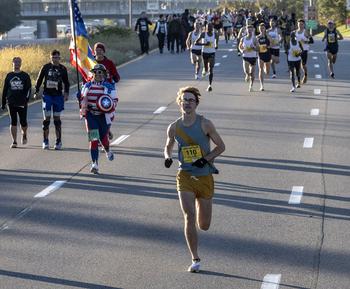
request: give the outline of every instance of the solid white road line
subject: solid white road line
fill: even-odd
[[[263,282],[261,288],[262,289],[278,289],[281,279],[281,274],[268,274],[264,276]]]
[[[304,187],[302,186],[293,186],[289,201],[288,200],[288,204],[300,204],[301,202]]]
[[[111,146],[118,145],[128,138],[130,135],[122,135],[110,144]]]
[[[314,89],[314,94],[317,95],[321,94],[321,89]]]
[[[49,186],[39,193],[34,196],[34,198],[41,198],[45,197],[51,193],[57,190],[67,182],[65,181],[55,181],[54,183]]]
[[[318,116],[319,114],[319,109],[311,109],[310,114],[312,116]]]
[[[227,58],[229,56],[227,55],[223,55],[222,58]]]
[[[166,110],[168,108],[166,106],[163,106],[159,107],[155,112],[154,110],[153,114],[160,114]]]
[[[215,67],[220,66],[221,63],[215,63],[214,67],[215,66],[217,66]]]
[[[317,60],[319,58],[316,56],[311,57],[315,60]]]
[[[322,75],[318,74],[316,74],[315,77],[317,79],[322,79]]]
[[[304,141],[303,148],[312,148],[313,146],[314,138],[312,137],[308,138],[305,138]]]
[[[313,53],[314,53],[314,50],[311,50],[308,52]]]
[[[316,68],[319,68],[321,66],[318,64],[314,64],[315,69]]]

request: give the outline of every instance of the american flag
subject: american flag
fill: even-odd
[[[72,36],[69,49],[70,49],[70,62],[73,66],[77,68],[80,73],[85,81],[88,81],[92,75],[90,71],[94,66],[98,62],[96,62],[91,48],[88,41],[88,34],[80,11],[78,5],[77,0],[69,0],[69,4],[71,8],[70,18],[71,24]],[[75,47],[75,42],[76,44],[76,50]],[[75,31],[72,30],[75,28]]]

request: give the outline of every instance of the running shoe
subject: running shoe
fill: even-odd
[[[212,86],[210,84],[207,88],[207,91],[210,92],[212,91]]]
[[[202,72],[202,77],[205,77],[207,73],[204,69]]]
[[[106,156],[109,161],[113,161],[114,159],[114,155],[112,151],[108,151],[107,153],[106,151]]]
[[[296,86],[296,88],[300,88],[301,86],[299,81]]]
[[[293,86],[290,90],[290,92],[295,92],[295,87]]]
[[[335,79],[335,75],[333,71],[331,74],[330,72],[330,77],[334,79]]]
[[[249,92],[252,92],[253,91],[253,87],[251,83],[249,86]]]
[[[195,74],[195,78],[194,76],[195,80],[198,80],[199,79],[198,74]]]
[[[42,144],[42,149],[47,150],[49,149],[49,141],[48,140],[44,140]]]
[[[62,146],[62,142],[60,141],[56,141],[55,146],[54,144],[54,149],[57,150],[61,150]]]
[[[247,73],[245,76],[245,82],[248,82],[249,80],[249,75]]]
[[[261,84],[260,91],[264,91],[264,86],[262,85]]]
[[[189,272],[194,273],[198,273],[200,270],[200,259],[193,259],[192,262],[193,263],[189,266],[188,271]]]
[[[273,74],[272,77],[274,80],[276,78],[276,74]]]
[[[239,52],[238,51],[237,56],[241,56],[241,53]]]
[[[90,172],[94,174],[98,174],[98,169],[99,171],[98,167],[98,164],[95,162],[93,162],[90,169]]]
[[[27,135],[26,134],[22,134],[21,143],[22,145],[26,145],[27,143]]]
[[[10,146],[10,148],[17,148],[17,142],[13,142]]]

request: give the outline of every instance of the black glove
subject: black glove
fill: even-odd
[[[3,104],[1,107],[2,110],[5,110],[6,108],[5,104],[4,106]]]
[[[192,162],[192,166],[195,166],[199,168],[202,168],[209,162],[204,158],[203,157],[197,160],[193,163]]]
[[[171,158],[167,158],[166,160],[165,158],[164,164],[166,168],[170,168],[171,164],[172,166],[173,160]]]

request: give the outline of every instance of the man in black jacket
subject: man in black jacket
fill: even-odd
[[[29,75],[25,72],[21,71],[21,67],[22,61],[20,57],[14,57],[12,63],[13,61],[13,72],[8,73],[6,77],[3,89],[2,100],[2,109],[4,110],[6,107],[6,102],[8,105],[9,114],[11,123],[10,126],[10,130],[13,141],[10,148],[17,148],[17,114],[19,117],[22,132],[22,136],[21,143],[26,145],[27,141],[27,130],[28,126],[27,121],[27,105],[29,98],[31,94],[31,80]]]
[[[51,62],[46,64],[42,67],[35,85],[35,92],[34,97],[37,98],[41,86],[44,80],[44,87],[42,101],[43,99],[43,110],[44,114],[43,127],[43,140],[42,149],[49,149],[49,129],[51,114],[52,110],[56,134],[56,143],[54,147],[55,150],[60,150],[62,146],[61,133],[61,119],[60,117],[61,113],[64,109],[64,102],[68,100],[69,94],[69,89],[70,85],[68,79],[68,75],[66,67],[60,64],[60,52],[54,49],[51,53]],[[62,95],[63,85],[64,87],[64,92]]]
[[[149,50],[149,25],[152,25],[152,23],[147,17],[145,12],[142,12],[140,18],[138,18],[135,27],[135,32],[136,30],[139,36],[141,49],[141,54],[145,54],[144,53],[148,54]]]

